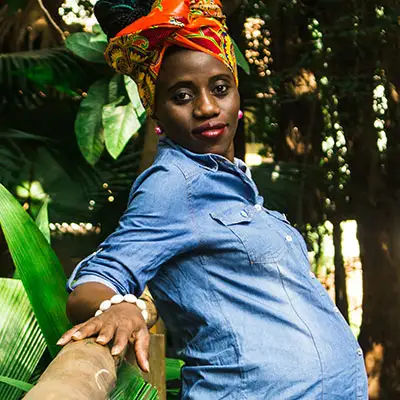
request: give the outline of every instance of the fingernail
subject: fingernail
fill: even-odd
[[[57,342],[56,345],[60,345],[64,343],[65,339],[64,338],[60,338]]]
[[[103,336],[99,336],[96,340],[96,342],[105,342],[106,338]]]
[[[119,346],[114,346],[111,351],[111,354],[114,355],[118,355],[120,353],[120,349]]]
[[[148,360],[145,360],[144,365],[145,368],[147,373],[151,372],[150,371],[150,368]]]
[[[82,337],[82,333],[78,331],[79,332],[74,333],[72,337],[76,339],[80,339]]]

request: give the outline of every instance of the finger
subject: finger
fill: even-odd
[[[149,355],[150,335],[146,326],[136,333],[135,338],[134,347],[137,360],[139,366],[144,372],[148,373],[150,369],[148,359]]]
[[[98,318],[92,318],[89,320],[72,335],[72,339],[75,340],[81,340],[92,336],[99,332],[103,324],[103,322]]]
[[[63,346],[70,342],[72,338],[72,336],[85,324],[83,323],[76,325],[72,328],[64,333],[57,342],[56,344],[58,345]]]
[[[108,324],[103,325],[96,340],[97,343],[104,345],[110,342],[113,337],[114,337],[116,329],[116,325],[115,325],[111,323],[106,323]]]
[[[111,353],[113,355],[118,355],[124,350],[128,343],[129,339],[131,335],[131,331],[126,328],[120,327],[118,327],[116,332],[115,334],[113,346]]]

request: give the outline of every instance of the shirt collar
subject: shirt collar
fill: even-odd
[[[228,164],[233,165],[244,173],[251,179],[251,173],[248,167],[241,159],[235,158],[233,163],[221,155],[209,153],[202,154],[193,152],[177,144],[167,136],[162,136],[159,141],[159,145],[167,144],[168,145],[187,155],[189,158],[193,159],[198,162],[203,166],[207,168],[212,170],[217,171],[220,163]]]

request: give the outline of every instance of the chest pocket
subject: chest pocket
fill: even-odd
[[[262,209],[257,211],[253,205],[244,206],[240,204],[218,213],[212,213],[210,214],[213,219],[228,229],[238,238],[245,248],[252,263],[270,263],[278,260],[285,254],[286,246],[284,239],[284,233],[280,231],[279,224],[285,223],[276,219],[276,223],[271,224],[268,218],[272,218]]]

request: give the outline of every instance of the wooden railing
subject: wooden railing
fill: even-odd
[[[109,347],[97,344],[93,338],[71,343],[65,346],[45,371],[34,388],[30,390],[24,398],[26,400],[106,400],[109,394],[115,386],[118,367],[122,360],[122,356],[118,358],[111,356]],[[144,379],[158,389],[160,400],[166,400],[165,365],[165,336],[161,334],[152,334],[150,345],[150,374],[142,374]],[[130,362],[136,363],[133,352],[130,348],[124,356]]]

